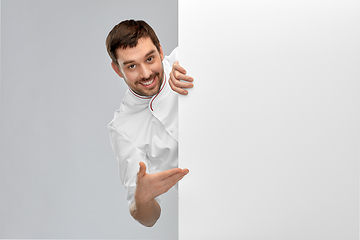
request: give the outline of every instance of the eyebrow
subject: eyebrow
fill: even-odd
[[[152,50],[146,54],[145,57],[146,58],[150,55],[151,55],[156,52],[154,51],[156,50]],[[123,65],[125,65],[135,62],[134,60],[131,60],[123,62]]]

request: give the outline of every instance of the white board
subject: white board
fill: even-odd
[[[321,1],[317,0],[275,1],[231,1],[179,0],[179,55],[180,63],[196,81],[188,96],[181,96],[179,103],[180,138],[179,155],[179,166],[189,168],[190,172],[179,184],[179,240],[204,239],[255,239],[298,240],[338,239],[357,240],[359,236],[360,73],[360,1]]]

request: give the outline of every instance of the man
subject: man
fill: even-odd
[[[115,26],[110,32],[106,40],[107,50],[112,60],[111,66],[118,75],[123,78],[129,89],[126,93],[119,110],[115,112],[114,119],[109,123],[109,128],[112,146],[119,165],[120,178],[127,191],[127,197],[131,215],[142,224],[149,227],[153,226],[160,216],[161,209],[159,203],[159,196],[166,192],[185,176],[190,170],[177,168],[178,156],[178,125],[177,92],[181,94],[187,94],[183,88],[190,87],[179,79],[192,81],[183,68],[177,64],[177,48],[169,56],[164,58],[162,47],[153,29],[145,21],[126,20]],[[174,90],[172,92],[169,83]]]

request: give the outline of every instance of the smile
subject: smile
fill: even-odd
[[[143,85],[151,85],[149,84],[153,83],[154,79],[151,80],[146,82],[140,83]]]
[[[152,79],[148,81],[143,82],[139,83],[144,86],[149,86],[154,83],[155,79],[155,77],[153,78]]]

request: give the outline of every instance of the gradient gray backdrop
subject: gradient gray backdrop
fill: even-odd
[[[117,163],[111,148],[107,127],[120,103],[127,88],[124,82],[112,70],[105,46],[105,38],[114,25],[122,20],[132,18],[145,20],[154,28],[160,39],[165,54],[169,54],[177,45],[177,0],[135,1],[105,0],[1,0],[1,103],[0,182],[0,238],[106,238],[129,239],[177,239],[177,190],[172,190],[164,196],[162,203],[163,210],[161,218],[154,228],[145,228],[133,220],[129,214],[125,194],[118,175]]]

